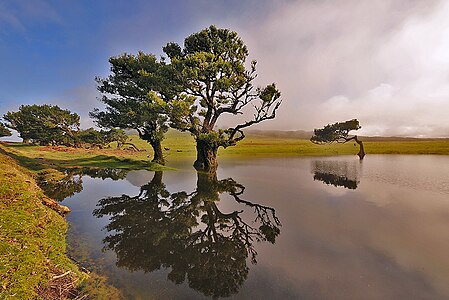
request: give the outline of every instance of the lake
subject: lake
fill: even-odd
[[[252,299],[449,299],[449,156],[387,155],[369,155],[361,162],[354,156],[249,159],[245,160],[221,160],[216,176],[197,174],[189,163],[171,164],[180,170],[159,172],[110,170],[70,174],[63,184],[66,190],[62,203],[73,209],[67,218],[70,225],[68,239],[70,254],[109,278],[109,282],[121,290],[128,299],[192,299],[215,298]]]

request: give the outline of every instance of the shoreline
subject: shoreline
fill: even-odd
[[[13,297],[20,299],[32,299],[36,298],[49,299],[74,299],[81,296],[88,297],[104,296],[110,299],[119,299],[119,292],[115,288],[106,285],[104,278],[94,273],[88,273],[79,268],[73,260],[68,257],[66,250],[66,237],[68,224],[64,217],[51,208],[44,204],[49,201],[59,206],[57,202],[45,196],[41,188],[37,185],[34,174],[29,170],[19,165],[17,161],[0,151],[0,163],[2,167],[0,171],[0,294],[2,299]]]
[[[49,286],[58,284],[71,287],[66,290],[66,299],[78,293],[89,293],[89,295],[104,296],[110,299],[120,299],[120,293],[114,288],[106,284],[106,279],[94,273],[87,274],[83,269],[67,256],[66,247],[67,221],[61,216],[42,202],[46,201],[53,205],[60,206],[57,202],[48,198],[37,184],[37,180],[56,180],[66,169],[81,168],[137,170],[145,169],[151,171],[175,169],[149,162],[152,152],[145,142],[131,137],[142,151],[106,149],[102,150],[76,149],[72,148],[25,145],[21,143],[0,143],[0,162],[2,166],[0,174],[0,292],[2,297],[34,298],[49,292]],[[308,140],[263,138],[250,136],[237,146],[226,149],[220,149],[218,160],[228,161],[232,160],[266,158],[354,155],[357,150],[352,144],[319,146],[311,144]],[[367,157],[371,154],[449,155],[449,140],[374,141],[366,141]],[[167,160],[174,163],[190,161],[192,165],[195,158],[194,140],[184,135],[181,139],[170,135],[164,143],[173,149],[167,155]]]

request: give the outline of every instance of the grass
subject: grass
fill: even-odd
[[[78,149],[62,147],[50,147],[27,145],[19,143],[5,143],[3,149],[28,169],[35,171],[47,169],[60,169],[76,167],[112,168],[160,170],[167,168],[151,162],[152,156],[152,150],[150,145],[136,136],[130,136],[129,141],[136,145],[141,151],[137,152],[129,150],[117,150],[113,143],[109,149]],[[219,159],[289,156],[318,156],[341,155],[355,155],[358,151],[358,147],[354,143],[321,145],[316,145],[305,139],[272,137],[261,135],[250,135],[235,146],[226,149],[220,148],[218,152]],[[407,139],[378,138],[374,139],[368,139],[364,142],[366,154],[432,154],[449,155],[449,139]],[[190,134],[170,130],[162,143],[165,157],[167,161],[188,160],[194,161],[196,155],[195,142]]]
[[[152,153],[143,152],[139,153],[128,150],[105,149],[101,150],[94,150],[78,148],[56,147],[48,147],[22,144],[20,143],[7,143],[0,147],[10,156],[17,160],[23,166],[32,171],[39,171],[45,169],[62,169],[78,167],[108,168],[131,169],[138,169],[159,170],[165,168],[157,164],[150,162],[151,158],[147,157]]]
[[[102,299],[110,299],[119,293],[113,288],[104,284],[104,279],[94,274],[90,276],[79,271],[77,266],[66,256],[66,241],[67,223],[65,219],[49,208],[42,204],[43,192],[37,185],[31,172],[18,165],[15,160],[0,152],[0,290],[0,299],[33,299],[40,298],[49,299],[53,292],[49,285],[69,286],[74,288],[78,286],[78,290],[73,290],[79,295],[93,294],[90,290],[95,286],[98,294],[105,295]],[[62,274],[70,270],[69,276],[54,280],[53,276]]]
[[[10,297],[17,299],[29,299],[37,297],[35,288],[44,285],[49,281],[55,270],[62,272],[70,270],[78,276],[82,276],[76,267],[65,254],[65,233],[67,229],[67,224],[64,219],[55,212],[43,205],[41,200],[44,195],[37,186],[29,172],[20,167],[10,158],[0,152],[0,163],[2,167],[0,171],[0,282],[1,298],[6,299]]]
[[[235,146],[226,149],[220,148],[218,153],[219,157],[224,159],[241,157],[243,158],[273,156],[318,156],[341,155],[354,155],[358,152],[359,148],[352,143],[340,144],[336,143],[325,145],[316,145],[305,139],[272,137],[261,135],[249,135]],[[449,139],[414,139],[406,140],[398,138],[397,140],[389,138],[368,139],[364,144],[367,154],[434,154],[449,155]],[[193,138],[187,133],[182,133],[175,131],[169,131],[163,143],[163,148],[170,148],[170,150],[164,150],[167,160],[186,159],[184,158],[194,159],[196,155],[195,142]],[[151,153],[151,148],[149,144],[135,136],[131,136],[130,139],[139,149],[145,149],[146,153]]]

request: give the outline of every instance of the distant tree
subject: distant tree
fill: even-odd
[[[117,148],[121,148],[124,144],[129,144],[135,147],[136,148],[133,144],[129,143],[127,143],[128,137],[123,129],[119,129],[113,128],[111,129],[106,131],[102,130],[102,132],[104,136],[105,142],[108,144],[113,142],[117,142]]]
[[[49,144],[58,145],[62,144],[70,146],[77,146],[75,134],[79,130],[80,122],[80,118],[78,114],[62,109],[56,105],[21,105],[18,112],[9,112],[4,115],[4,119],[7,121],[6,126],[17,131],[24,142],[29,141],[37,142],[43,145]]]
[[[349,189],[357,189],[359,182],[358,175],[357,164],[353,164],[352,168],[348,161],[340,161],[328,160],[320,161],[322,160],[317,160],[312,162],[312,170],[314,174],[314,180],[318,180],[323,182],[328,185],[332,185],[336,187],[343,187]]]
[[[197,158],[193,166],[198,170],[204,170],[214,172],[217,166],[216,156],[218,148],[232,146],[245,137],[242,130],[250,126],[275,117],[275,113],[281,103],[280,94],[274,83],[262,88],[255,88],[253,82],[256,77],[256,61],[252,61],[248,70],[245,65],[248,54],[248,49],[237,33],[227,29],[219,29],[214,26],[210,27],[186,37],[183,50],[177,43],[169,43],[163,49],[171,61],[165,68],[165,75],[170,77],[177,90],[173,93],[177,96],[167,102],[171,126],[182,131],[189,131],[196,139]],[[253,119],[226,129],[216,129],[217,121],[224,115],[240,115],[247,106],[255,108]]]
[[[80,130],[77,134],[77,138],[80,144],[85,145],[96,146],[100,148],[104,147],[105,142],[103,134],[99,131],[93,128],[89,128],[84,130]]]
[[[6,128],[4,124],[0,122],[0,137],[12,136],[10,135],[12,135],[11,131],[7,128]]]
[[[120,129],[100,130],[100,131],[93,128],[89,128],[84,130],[79,130],[76,137],[80,144],[87,145],[102,148],[113,142],[117,142],[117,148],[121,148],[122,144],[132,144],[130,143],[125,143],[128,138],[124,130]]]
[[[167,122],[167,118],[158,108],[155,104],[152,92],[158,95],[159,99],[168,97],[164,87],[164,79],[159,76],[159,72],[163,63],[159,62],[154,55],[140,52],[136,55],[126,54],[116,57],[111,57],[109,60],[111,67],[111,74],[106,78],[96,78],[98,86],[97,88],[102,94],[101,100],[106,106],[104,111],[96,109],[89,114],[101,128],[110,128],[137,129],[139,137],[151,144],[154,154],[152,161],[162,164],[165,163],[162,151],[161,141],[168,129]]]
[[[345,143],[354,140],[360,147],[360,149],[357,155],[358,155],[360,159],[363,159],[365,155],[364,147],[362,141],[359,140],[356,135],[349,137],[349,132],[353,130],[357,130],[361,128],[357,119],[353,119],[348,121],[331,124],[326,125],[324,128],[318,129],[314,129],[314,134],[310,139],[313,143],[318,144],[326,144],[335,142],[340,143]]]
[[[84,130],[80,130],[77,134],[76,137],[80,144],[86,146],[97,147],[101,149],[113,142],[116,142],[119,149],[125,144],[131,145],[137,149],[132,143],[127,143],[128,136],[126,134],[124,130],[120,129],[115,129],[115,128],[108,130],[97,130],[93,128],[89,128]]]

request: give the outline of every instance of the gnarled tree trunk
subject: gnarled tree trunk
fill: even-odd
[[[150,141],[150,143],[152,147],[154,153],[152,162],[154,162],[163,165],[165,164],[165,159],[164,159],[162,150],[161,141],[156,139],[157,140]]]
[[[359,156],[360,160],[362,160],[366,154],[365,155],[364,146],[362,142],[363,141],[358,140],[357,136],[355,136],[354,139],[358,145],[359,145],[360,149],[357,155]]]
[[[146,130],[145,129],[141,130],[137,128],[136,128],[139,134],[139,137],[144,140],[148,142],[152,146],[153,152],[153,157],[152,162],[154,162],[163,165],[165,164],[165,160],[163,156],[161,141],[154,133]]]
[[[197,158],[193,165],[196,170],[201,171],[205,171],[211,173],[216,172],[218,166],[217,159],[217,153],[218,147],[211,146],[210,144],[203,140],[197,139],[196,147],[197,151]]]

